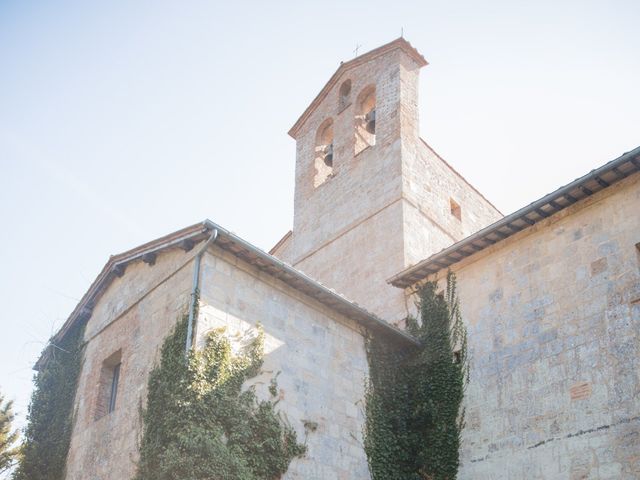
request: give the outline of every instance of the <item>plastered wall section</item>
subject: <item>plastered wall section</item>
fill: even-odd
[[[76,418],[73,429],[67,465],[66,480],[125,480],[133,477],[138,456],[138,444],[141,425],[140,409],[146,401],[147,379],[150,371],[159,358],[159,347],[188,305],[193,267],[192,257],[195,249],[187,253],[177,248],[158,255],[155,265],[151,266],[139,261],[128,265],[123,277],[115,279],[95,307],[86,327],[85,336],[86,346],[76,397]],[[110,388],[110,382],[100,385],[100,376],[104,360],[121,350],[121,365],[115,411],[96,419],[99,400],[103,388]]]
[[[455,266],[463,315],[468,327],[471,374],[466,400],[466,420],[461,453],[460,479],[640,479],[640,258],[637,245],[640,240],[640,177],[636,174]]]
[[[250,383],[255,385],[259,398],[270,398],[267,390],[271,378],[277,374],[280,401],[277,407],[288,423],[296,430],[299,440],[307,444],[308,452],[303,458],[295,459],[283,479],[332,480],[370,479],[362,443],[364,382],[368,370],[363,336],[358,325],[279,281],[218,248],[212,248],[203,260],[202,277],[201,306],[196,335],[198,342],[201,346],[208,330],[224,326],[232,337],[254,327],[259,321],[266,333],[264,366],[260,375]],[[305,421],[317,423],[317,431],[308,431],[304,425]]]

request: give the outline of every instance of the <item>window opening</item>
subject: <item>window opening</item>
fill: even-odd
[[[113,367],[113,375],[111,384],[111,388],[109,401],[108,412],[109,413],[113,412],[115,409],[119,379],[120,369],[121,364],[118,364]]]
[[[377,116],[376,107],[376,91],[374,86],[368,86],[360,94],[356,105],[355,124],[355,153],[356,155],[368,147],[375,145],[376,137],[376,120]]]
[[[340,111],[347,107],[349,105],[351,89],[351,80],[347,80],[342,83],[339,92],[339,107]]]
[[[333,176],[334,152],[334,148],[333,119],[327,119],[320,127],[316,136],[315,156],[314,165],[315,170],[314,181],[314,188],[322,184],[328,179]]]
[[[95,421],[113,412],[116,408],[119,388],[121,369],[121,349],[111,355],[103,361],[99,375],[97,398],[95,413]]]
[[[452,199],[450,199],[450,211],[453,216],[459,220],[461,220],[461,208],[459,204]]]

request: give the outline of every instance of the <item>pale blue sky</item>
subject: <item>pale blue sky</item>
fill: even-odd
[[[24,419],[30,392],[31,367],[49,336],[60,326],[110,256],[207,217],[267,250],[291,227],[295,145],[285,133],[342,61],[350,59],[357,43],[363,52],[398,37],[401,32],[430,61],[421,76],[421,133],[429,143],[506,214],[640,144],[640,1],[515,1],[481,2],[443,1],[203,2],[123,1],[119,2],[5,1],[0,1],[0,323],[0,391],[15,399],[17,412]]]

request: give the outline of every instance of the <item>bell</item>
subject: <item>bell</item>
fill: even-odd
[[[375,134],[376,116],[376,111],[375,109],[366,114],[365,119],[366,122],[365,127],[366,131],[372,134]]]
[[[333,157],[333,144],[331,143],[324,148],[324,152],[325,154],[323,158],[323,160],[326,166],[331,167],[332,167]]]
[[[372,121],[368,121],[365,126],[366,131],[372,134],[375,134],[375,120],[370,120]]]

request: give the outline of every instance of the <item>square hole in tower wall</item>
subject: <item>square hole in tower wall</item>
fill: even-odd
[[[461,220],[461,208],[459,204],[452,199],[450,199],[450,212],[453,216],[459,220]]]
[[[95,421],[114,411],[117,405],[118,389],[120,382],[120,371],[122,354],[119,350],[103,360],[99,376],[97,397],[95,413]]]

